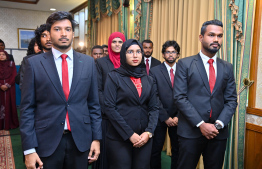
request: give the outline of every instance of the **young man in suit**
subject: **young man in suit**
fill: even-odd
[[[142,42],[144,53],[144,58],[145,56],[144,61],[145,65],[144,66],[146,69],[147,74],[149,75],[149,72],[150,68],[154,67],[161,64],[162,63],[158,60],[152,57],[153,49],[153,42],[150,40],[145,40]]]
[[[199,160],[201,154],[203,155],[204,165],[206,169],[221,169],[223,164],[224,156],[228,134],[228,125],[237,107],[237,100],[236,87],[232,64],[218,58],[216,54],[222,45],[223,35],[223,25],[221,21],[215,20],[205,22],[202,26],[199,38],[201,45],[201,51],[196,55],[178,60],[175,78],[174,97],[175,103],[179,111],[179,122],[178,126],[179,144],[179,150],[178,169],[191,169],[195,168]]]
[[[157,85],[158,96],[160,101],[160,105],[158,123],[154,133],[152,150],[151,157],[151,169],[161,169],[161,154],[164,143],[166,136],[167,127],[168,129],[169,135],[171,143],[172,148],[171,150],[172,154],[171,161],[171,168],[176,169],[177,165],[178,155],[178,145],[177,126],[178,122],[177,113],[178,113],[173,100],[173,95],[174,77],[176,69],[176,61],[179,57],[180,53],[180,47],[176,41],[166,41],[162,47],[162,54],[165,61],[161,64],[151,69],[150,70],[150,76],[152,76]]]
[[[25,156],[25,164],[28,169],[33,169],[39,164],[38,168],[59,169],[75,168],[80,169],[87,169],[88,158],[90,163],[96,160],[100,152],[100,144],[99,140],[102,138],[101,127],[101,115],[98,94],[96,69],[94,60],[89,56],[75,52],[72,48],[72,42],[74,35],[75,22],[71,14],[67,12],[57,12],[50,15],[47,20],[47,27],[50,34],[53,46],[51,51],[34,56],[25,60],[24,83],[21,90],[22,94],[20,107],[21,113],[21,124],[20,128],[23,148]]]
[[[93,59],[95,60],[99,58],[102,58],[104,53],[102,52],[104,52],[103,47],[99,45],[96,45],[92,48],[91,53],[91,57],[95,58]]]

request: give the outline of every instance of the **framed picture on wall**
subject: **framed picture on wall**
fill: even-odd
[[[34,29],[18,28],[18,48],[21,49],[27,49],[30,41],[31,41],[31,39],[35,37],[34,30]]]

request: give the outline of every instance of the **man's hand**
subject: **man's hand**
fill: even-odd
[[[147,132],[144,132],[140,135],[141,139],[141,140],[133,145],[135,147],[139,148],[143,146],[148,142],[149,138],[149,136]]]
[[[176,122],[174,120],[174,118],[173,120],[170,116],[165,122],[169,128],[170,127],[175,126]]]
[[[175,126],[179,125],[178,124],[178,119],[179,118],[175,117],[173,119],[175,123]]]
[[[41,169],[43,168],[43,164],[39,157],[37,153],[33,153],[31,154],[25,155],[25,164],[27,169],[36,169],[36,164],[37,162],[39,166],[37,169]]]
[[[218,130],[215,128],[214,124],[208,123],[204,123],[206,122],[202,123],[199,127],[203,136],[204,136],[208,139],[212,139],[218,135],[216,134],[219,134]]]
[[[141,140],[141,136],[140,136],[136,133],[134,133],[129,139],[132,143],[134,145]]]
[[[9,88],[5,85],[2,85],[1,88],[4,92],[5,91]]]
[[[100,153],[100,141],[96,140],[94,140],[91,144],[90,150],[88,158],[89,159],[89,163],[91,163],[97,160]]]

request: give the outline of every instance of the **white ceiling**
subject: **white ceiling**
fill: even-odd
[[[2,1],[0,0],[0,7],[10,8],[23,9],[29,10],[44,11],[50,11],[50,8],[55,8],[57,12],[58,11],[71,11],[71,10],[85,2],[87,0],[38,0],[40,1],[36,4],[32,4],[22,3],[12,2]]]

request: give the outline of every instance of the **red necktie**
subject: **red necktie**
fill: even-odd
[[[215,85],[216,79],[215,70],[213,66],[214,59],[213,61],[213,59],[209,59],[208,61],[209,65],[209,80],[210,90],[212,94]],[[212,110],[211,108],[210,115],[210,119],[212,115]]]
[[[170,75],[172,87],[174,86],[174,75],[172,67],[170,70]]]
[[[146,67],[147,75],[149,75],[149,59],[146,59]]]
[[[69,56],[65,54],[63,54],[61,55],[62,61],[62,85],[63,89],[66,99],[67,100],[68,100],[69,92],[70,92],[69,88],[69,84],[68,69],[68,65],[66,59]],[[66,117],[67,127],[70,132],[71,130],[69,120],[68,112],[67,110]]]

